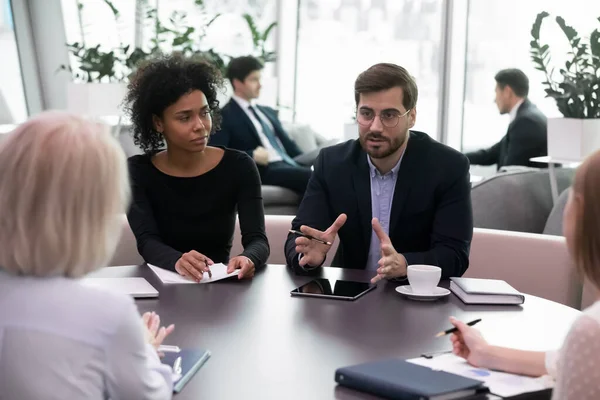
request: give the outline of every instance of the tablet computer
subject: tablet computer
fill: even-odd
[[[291,291],[291,295],[296,296],[300,296],[317,297],[352,301],[357,299],[375,288],[378,285],[365,282],[360,282],[340,280],[319,279],[315,279]]]

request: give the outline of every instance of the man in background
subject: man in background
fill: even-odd
[[[517,165],[535,167],[540,165],[530,161],[531,158],[547,155],[547,117],[527,98],[529,90],[529,81],[526,75],[519,69],[505,69],[497,73],[495,77],[496,82],[495,101],[501,114],[509,114],[510,122],[506,135],[497,143],[491,147],[466,154],[471,164],[482,165],[491,165],[496,164],[498,169],[504,166]]]
[[[299,148],[284,130],[275,110],[269,107],[256,105],[253,101],[259,97],[261,86],[261,71],[263,67],[262,63],[254,57],[245,56],[232,59],[227,69],[227,77],[230,81],[234,91],[232,98],[222,109],[222,119],[221,130],[215,133],[211,139],[211,144],[224,146],[246,152],[254,159],[258,167],[261,178],[263,184],[285,187],[303,195],[311,175],[311,169],[300,165],[293,159],[302,153]]]

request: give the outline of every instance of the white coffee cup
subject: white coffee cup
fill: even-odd
[[[437,286],[441,278],[441,268],[436,266],[428,265],[411,265],[407,267],[407,277],[413,293],[418,294],[431,294]]]

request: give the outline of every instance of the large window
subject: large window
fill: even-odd
[[[418,111],[416,129],[425,131],[433,137],[437,136],[438,120],[440,46],[443,0],[306,0],[301,2],[298,46],[296,98],[296,120],[310,125],[323,134],[332,138],[342,138],[344,123],[351,122],[355,112],[353,85],[358,74],[372,65],[381,62],[392,62],[403,66],[416,78],[419,89]]]
[[[83,43],[87,48],[100,45],[101,50],[106,51],[127,45],[141,48],[147,52],[156,47],[157,40],[160,51],[165,53],[183,49],[181,45],[173,46],[174,40],[189,28],[196,29],[189,36],[199,50],[205,51],[212,50],[226,62],[232,57],[251,54],[257,55],[261,46],[254,43],[250,25],[242,15],[248,14],[259,33],[263,33],[270,24],[277,20],[277,0],[121,0],[117,1],[97,0],[62,0],[62,5],[67,42],[72,43]],[[277,87],[274,64],[269,62],[265,69],[264,93],[261,97],[263,102],[276,106]],[[277,29],[269,35],[265,47],[267,51],[274,50]],[[76,67],[77,59],[71,58],[71,65]],[[157,37],[157,20],[160,24],[160,33]]]
[[[505,134],[510,118],[506,115],[501,116],[494,102],[495,74],[500,70],[506,68],[519,68],[528,75],[530,82],[530,99],[549,117],[560,116],[553,100],[546,98],[541,82],[545,81],[542,73],[534,69],[529,53],[529,43],[531,39],[531,28],[537,14],[542,11],[548,11],[552,17],[544,20],[541,33],[543,42],[550,44],[553,66],[562,67],[569,48],[566,38],[553,19],[560,15],[584,37],[600,26],[596,18],[600,17],[600,3],[596,0],[579,0],[572,2],[561,0],[471,0],[469,4],[466,73],[462,138],[462,149],[467,151],[493,145]]]
[[[0,62],[0,124],[10,124],[22,122],[27,118],[27,107],[26,105],[18,53],[14,30],[14,26],[10,4],[10,0],[0,0],[0,54],[2,54],[2,62]]]

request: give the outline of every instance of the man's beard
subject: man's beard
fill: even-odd
[[[384,136],[380,134],[376,134],[371,132],[368,133],[364,136],[358,138],[360,142],[362,147],[372,158],[377,159],[385,158],[393,154],[401,148],[406,141],[408,134],[408,130],[406,130],[402,136],[391,139]],[[380,148],[376,150],[369,149],[367,142],[369,139],[382,140],[381,145],[387,147],[385,150]]]

